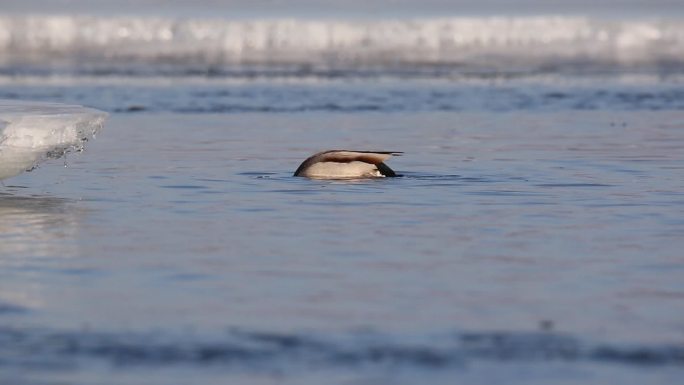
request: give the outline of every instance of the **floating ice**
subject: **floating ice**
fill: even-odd
[[[85,142],[93,137],[102,127],[107,116],[105,112],[80,106],[54,103],[0,100],[0,180],[11,177],[32,169],[42,161],[48,158],[58,158],[72,151],[82,151]]]
[[[242,20],[75,16],[0,16],[0,57],[4,56],[7,64],[34,60],[38,64],[46,62],[86,66],[129,66],[134,63],[153,64],[147,71],[168,71],[162,64],[192,69],[204,67],[212,69],[239,65],[264,66],[295,65],[318,68],[357,68],[361,66],[383,69],[399,66],[449,66],[471,70],[490,70],[564,68],[605,66],[635,68],[670,67],[681,68],[684,64],[684,20],[676,18],[662,19],[604,19],[564,16],[506,17],[472,17],[378,20],[300,20],[288,19]],[[24,73],[26,66],[16,72]]]

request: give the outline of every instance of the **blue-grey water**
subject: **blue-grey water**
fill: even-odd
[[[682,349],[683,142],[681,111],[654,111],[261,113],[219,114],[113,113],[106,128],[82,155],[67,157],[67,169],[58,161],[5,182],[0,202],[2,245],[0,356],[4,381],[26,383],[183,383],[193,377],[210,384],[233,378],[250,383],[317,383],[328,378],[335,383],[491,382],[503,376],[522,383],[566,381],[581,383],[671,383],[682,375]],[[315,181],[290,177],[292,171],[307,154],[328,147],[401,149],[406,154],[389,162],[405,177],[370,181]]]
[[[238,27],[247,45],[255,43],[253,31],[287,31],[246,62],[235,62],[229,45],[223,59],[204,61],[218,39],[206,38],[203,22],[158,21],[162,27],[104,18],[25,19],[13,17],[0,18],[0,52],[0,99],[82,104],[111,113],[104,128],[82,153],[43,163],[35,170],[2,181],[0,188],[0,384],[454,384],[518,383],[523,384],[675,384],[684,376],[684,58],[680,54],[682,21],[634,22],[552,19],[495,21],[503,33],[514,25],[586,29],[562,40],[568,50],[523,34],[505,43],[472,37],[483,54],[453,60],[463,50],[441,47],[436,62],[421,63],[410,45],[402,63],[388,63],[385,48],[367,42],[388,42],[385,27],[365,20],[359,58],[330,57],[330,47],[321,47],[277,22]],[[316,151],[333,148],[404,151],[387,162],[403,177],[373,180],[325,181],[291,177],[300,162]],[[63,36],[50,40],[32,26],[72,25],[82,22],[104,35]],[[441,34],[470,24],[487,31],[492,20],[439,21]],[[392,25],[393,31],[433,31],[435,21]],[[325,28],[354,37],[359,27],[334,21]],[[146,44],[149,30],[166,41],[167,22],[173,43]],[[536,56],[518,52],[520,42],[539,49]],[[514,70],[500,70],[507,59],[521,65]],[[189,42],[200,51],[173,51]],[[92,57],[110,51],[112,61]],[[275,61],[297,55],[296,64]],[[133,33],[132,41],[115,40]]]

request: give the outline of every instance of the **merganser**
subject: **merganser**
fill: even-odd
[[[293,175],[298,176],[320,179],[347,179],[366,178],[389,177],[396,177],[397,175],[394,171],[383,162],[392,156],[399,156],[403,152],[391,151],[361,151],[339,150],[329,150],[314,154],[305,160],[298,168]]]

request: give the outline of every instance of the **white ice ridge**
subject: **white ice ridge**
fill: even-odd
[[[578,62],[626,65],[650,65],[662,63],[684,64],[684,19],[601,19],[586,17],[562,16],[432,18],[409,20],[303,20],[285,19],[243,20],[76,16],[0,16],[0,57],[19,58],[84,58],[108,61],[114,59],[177,63],[235,64],[240,63],[269,65],[288,63],[335,66],[342,65],[454,64],[474,67],[500,65],[502,58],[507,65],[538,66]]]
[[[69,105],[54,103],[5,100],[0,99],[0,180],[14,176],[34,168],[42,161],[48,158],[58,158],[71,151],[81,151],[84,147],[85,142],[93,137],[103,126],[107,113],[95,109],[74,105]]]

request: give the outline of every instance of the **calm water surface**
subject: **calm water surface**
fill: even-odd
[[[684,134],[684,113],[680,110],[617,110],[598,110],[424,112],[191,113],[169,112],[114,113],[103,131],[84,154],[69,156],[66,169],[58,160],[3,183],[0,200],[0,382],[18,384],[163,384],[240,382],[318,384],[491,383],[505,380],[523,383],[675,383],[684,373]],[[290,177],[295,167],[311,153],[329,148],[400,150],[406,155],[388,161],[402,178],[364,181],[319,181]]]
[[[4,0],[0,16],[0,98],[81,104],[111,113],[108,123],[84,153],[49,162],[0,184],[0,385],[138,385],[235,384],[258,385],[572,384],[673,385],[684,379],[684,8],[675,1],[487,1],[327,1],[291,0],[285,8],[256,1],[165,1],[90,1]],[[404,177],[361,181],[315,181],[290,176],[302,160],[316,151],[335,148],[404,151],[388,163]],[[16,141],[50,129],[23,120],[12,131]],[[0,110],[0,151],[11,146],[4,133],[10,131]]]

